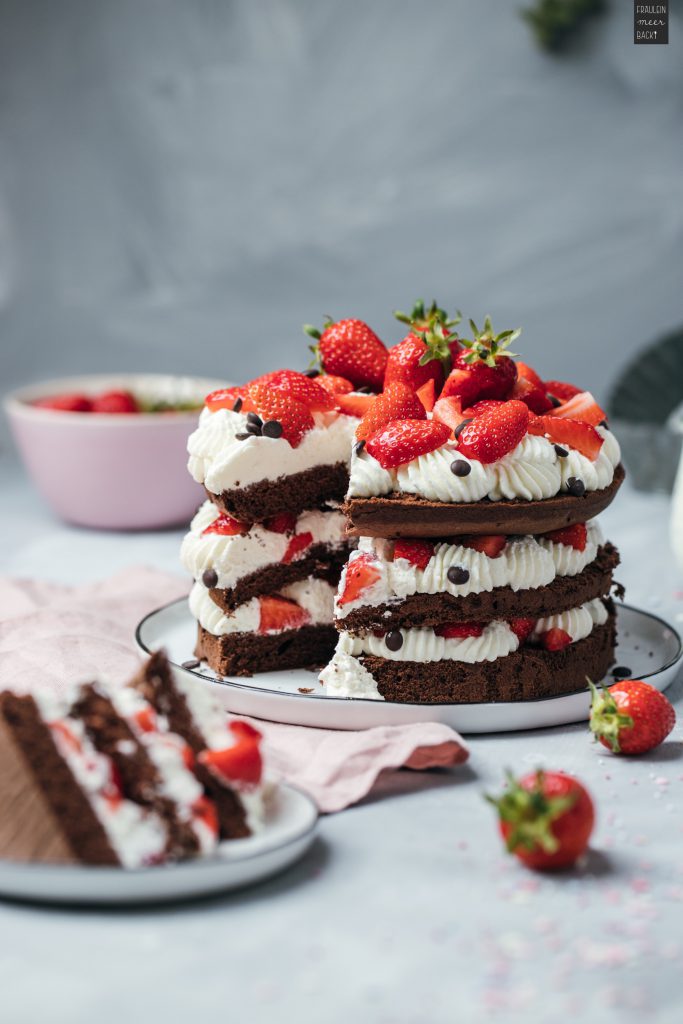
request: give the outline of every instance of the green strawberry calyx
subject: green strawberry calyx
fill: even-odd
[[[521,328],[507,330],[496,334],[493,329],[490,316],[486,315],[483,328],[481,331],[472,319],[468,320],[473,336],[472,340],[461,338],[460,341],[464,348],[468,350],[463,356],[464,361],[469,364],[482,361],[491,367],[496,367],[496,357],[503,356],[513,358],[518,354],[510,351],[508,347],[521,335]]]
[[[452,317],[433,300],[427,309],[423,300],[419,299],[415,303],[410,314],[395,310],[394,315],[397,320],[408,325],[413,333],[425,343],[427,349],[420,358],[419,365],[423,366],[434,360],[441,362],[446,376],[450,373],[452,358],[451,346],[460,340],[455,329],[462,320],[462,314],[458,310]]]
[[[536,785],[530,790],[522,787],[509,769],[506,773],[507,787],[499,798],[486,793],[484,798],[498,810],[501,821],[512,826],[506,838],[507,851],[512,852],[521,847],[531,851],[537,847],[549,854],[555,853],[559,847],[559,841],[552,831],[552,824],[575,805],[577,794],[557,797],[549,797],[544,794],[544,772],[539,769],[536,774]]]
[[[319,344],[323,333],[335,323],[332,319],[329,314],[326,314],[322,333],[318,328],[311,324],[304,324],[302,328],[305,334]],[[317,369],[323,371],[322,358],[318,344],[309,345],[309,350],[313,353],[313,357],[308,366],[308,370]]]
[[[613,753],[621,753],[620,738],[620,730],[633,728],[634,720],[630,715],[622,713],[608,688],[603,685],[600,691],[591,680],[586,678],[592,695],[590,715],[590,729],[596,740],[604,739],[609,745]]]

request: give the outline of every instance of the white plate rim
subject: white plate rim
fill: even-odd
[[[224,840],[216,854],[144,868],[129,869],[121,867],[74,864],[54,864],[0,859],[0,898],[56,904],[90,904],[94,905],[169,902],[234,890],[266,880],[280,868],[236,882],[228,877],[231,871],[284,852],[290,847],[301,846],[301,857],[313,842],[318,829],[320,813],[313,799],[301,789],[286,783],[278,783],[277,789],[289,799],[295,798],[300,810],[306,810],[308,824],[283,838],[269,837],[261,833],[241,839]],[[113,884],[128,893],[120,896],[104,890],[100,895],[91,893],[80,897],[69,895],[80,879],[89,887],[100,882],[104,888]],[[164,884],[161,892],[152,891],[144,895],[134,893],[135,888],[154,877]],[[67,894],[61,895],[58,888],[61,881],[69,884]],[[33,895],[28,892],[34,878],[40,891]],[[45,894],[47,884],[53,882],[55,893]],[[282,870],[300,858],[296,856],[284,863]],[[12,893],[12,884],[20,886],[20,892]],[[167,887],[176,880],[175,892]],[[201,883],[198,890],[193,885],[193,880]]]
[[[316,700],[339,702],[346,704],[351,700],[355,704],[377,705],[377,701],[370,698],[330,696],[318,693],[307,694],[291,692],[286,693],[266,687],[257,687],[248,683],[236,682],[232,677],[215,681],[222,685],[257,694],[297,699],[305,701]],[[556,700],[560,697],[569,697],[587,692],[588,687],[565,694],[554,695],[523,701],[501,701],[472,704],[463,704],[459,702],[440,702],[431,706],[421,702],[404,702],[384,701],[383,705],[411,708],[437,707],[458,708],[466,707],[472,709],[518,707],[522,705],[529,707]],[[677,629],[659,615],[642,609],[625,602],[620,602],[616,609],[624,608],[653,620],[669,630],[677,644],[675,655],[663,665],[659,666],[655,671],[639,674],[638,678],[644,681],[651,677],[669,670],[679,662],[683,653],[683,642]],[[141,634],[148,620],[173,606],[188,601],[186,596],[167,603],[150,612],[141,619],[135,630],[135,640],[138,648],[144,653],[150,656],[153,652],[142,641]],[[207,683],[207,677],[194,669],[186,668],[171,661],[175,667],[191,674],[203,683]]]

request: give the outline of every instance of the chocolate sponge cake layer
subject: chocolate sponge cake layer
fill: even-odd
[[[244,522],[255,522],[264,520],[282,512],[297,515],[306,510],[313,509],[329,501],[343,501],[348,485],[348,467],[344,462],[331,465],[319,465],[298,473],[272,480],[263,480],[245,487],[224,491],[219,495],[206,490],[209,499],[219,508],[230,515]]]
[[[277,593],[282,587],[311,577],[325,580],[334,586],[338,583],[342,569],[349,556],[350,548],[347,544],[334,548],[324,544],[315,544],[306,550],[304,556],[289,563],[272,563],[244,576],[232,588],[208,590],[212,600],[227,613],[231,613],[240,605],[255,597]]]
[[[417,538],[430,537],[442,539],[471,534],[540,534],[590,520],[607,508],[614,498],[625,477],[623,466],[617,465],[611,484],[607,487],[578,496],[563,494],[539,501],[492,501],[487,498],[471,503],[446,503],[430,501],[410,494],[394,493],[382,497],[350,498],[343,507],[349,521],[347,533],[351,536],[364,536],[390,538]]]
[[[393,604],[365,605],[336,620],[336,626],[342,632],[361,633],[377,630],[387,631],[402,628],[434,627],[447,622],[489,622],[496,619],[535,618],[547,617],[579,606],[595,598],[608,596],[613,585],[612,574],[619,562],[618,552],[612,544],[606,543],[599,548],[597,558],[576,576],[558,576],[550,584],[537,588],[515,591],[510,587],[499,587],[487,592],[475,593],[463,596],[454,596],[448,593],[410,595]]]
[[[223,636],[215,636],[199,626],[195,656],[204,661],[219,675],[236,676],[250,676],[257,672],[303,667],[315,667],[324,665],[333,654],[338,634],[333,625],[305,625],[298,629],[269,634],[235,633]]]
[[[3,742],[12,744],[24,760],[26,772],[35,785],[26,787],[22,807],[4,806],[4,797],[13,794],[1,793],[0,802],[4,814],[24,815],[23,820],[16,822],[14,828],[23,830],[24,837],[17,832],[13,839],[16,856],[28,859],[29,850],[20,851],[27,839],[31,824],[29,817],[40,809],[37,803],[29,797],[30,792],[41,794],[43,825],[53,831],[53,840],[48,842],[46,834],[31,855],[31,859],[51,860],[50,850],[60,850],[56,860],[72,860],[99,866],[119,866],[120,861],[110,843],[103,827],[58,750],[33,698],[6,692],[0,695],[0,717],[3,727]],[[0,790],[11,782],[9,774],[3,774]],[[4,844],[2,856],[12,856],[13,851]],[[71,857],[65,856],[66,850],[71,851]],[[15,787],[15,797],[20,792]]]
[[[380,693],[388,701],[407,703],[453,703],[462,704],[535,700],[567,694],[585,689],[587,676],[596,682],[603,679],[614,660],[616,629],[614,610],[609,601],[610,614],[607,622],[593,629],[589,636],[558,651],[551,652],[527,645],[515,652],[491,662],[471,664],[446,660],[435,663],[400,662],[367,655],[361,656],[359,660],[375,679]]]
[[[185,697],[175,683],[167,660],[162,652],[154,652],[131,683],[158,713],[166,717],[172,731],[182,737],[196,755],[208,747],[208,743],[194,720]],[[195,760],[194,771],[196,777],[214,803],[218,815],[220,834],[223,839],[246,837],[251,834],[247,824],[245,810],[235,793],[228,787],[221,785],[211,772],[199,762]]]

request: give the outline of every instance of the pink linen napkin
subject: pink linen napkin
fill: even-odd
[[[40,687],[60,694],[75,683],[103,676],[122,685],[133,675],[142,660],[134,641],[135,625],[150,611],[188,593],[187,582],[178,576],[149,568],[133,567],[100,582],[74,587],[14,579],[0,579],[0,688],[24,692]],[[265,736],[268,764],[274,775],[310,793],[322,812],[336,812],[365,797],[383,771],[403,767],[419,770],[462,764],[468,757],[468,749],[458,734],[441,723],[420,723],[398,726],[383,726],[356,732],[305,728],[259,720],[254,723]]]

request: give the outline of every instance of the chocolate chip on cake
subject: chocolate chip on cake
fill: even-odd
[[[455,439],[458,439],[462,431],[473,419],[469,418],[463,420],[454,430],[454,435]]]
[[[598,425],[602,428],[606,430],[609,430],[609,426],[607,420],[603,419]]]
[[[569,477],[567,481],[567,487],[568,493],[574,496],[583,496],[586,490],[584,481],[576,477]]]
[[[200,665],[200,661],[197,659],[191,659],[181,663],[181,667],[192,670],[192,669],[196,669]]]
[[[615,666],[611,671],[612,676],[617,679],[622,679],[627,678],[631,676],[631,671],[629,667],[623,666]]]
[[[244,432],[242,433],[238,433],[235,435],[235,439],[240,441],[243,440],[248,439],[254,435],[250,433]]]
[[[246,425],[246,432],[252,436],[260,436],[262,431],[261,425],[253,422],[248,422]]]
[[[235,401],[231,410],[237,413],[241,410],[243,403],[243,399],[239,396]]]
[[[553,407],[558,408],[562,404],[560,400],[555,396],[548,393],[547,396],[548,399],[551,403]]]
[[[451,472],[455,475],[461,477],[467,476],[471,471],[471,465],[462,459],[456,459],[451,463],[450,468]]]
[[[469,571],[463,567],[459,566],[451,566],[447,572],[447,577],[450,582],[455,585],[458,585],[466,583],[470,577]]]
[[[403,645],[403,637],[401,631],[389,631],[385,637],[385,643],[388,649],[395,652],[401,649]]]
[[[206,569],[202,575],[202,583],[209,589],[215,588],[218,581],[217,572],[213,569]]]
[[[253,412],[248,412],[246,417],[248,426],[250,423],[257,426],[260,428],[263,424],[261,417],[257,414]]]
[[[280,438],[282,435],[283,430],[282,425],[279,421],[273,420],[269,420],[263,424],[262,432],[263,436],[275,439]]]
[[[554,448],[556,453],[559,458],[563,458],[568,457],[568,450],[561,446],[555,443]]]
[[[366,443],[365,439],[360,439],[354,446],[353,451],[356,456],[360,455]]]

